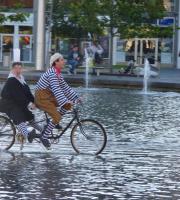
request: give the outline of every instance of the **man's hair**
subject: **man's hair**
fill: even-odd
[[[13,68],[17,65],[23,66],[22,65],[22,63],[20,62],[13,62],[12,64],[12,68]]]

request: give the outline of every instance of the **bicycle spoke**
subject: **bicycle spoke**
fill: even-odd
[[[0,149],[2,150],[6,150],[10,148],[13,144],[15,140],[15,128],[11,121],[6,117],[2,116],[0,116]]]
[[[82,120],[79,124],[75,126],[72,132],[71,139],[72,144],[75,150],[79,153],[86,153],[97,154],[101,152],[104,148],[106,143],[106,135],[105,131],[101,125],[97,122],[93,120]]]

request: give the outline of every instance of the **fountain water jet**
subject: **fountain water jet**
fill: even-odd
[[[150,77],[150,65],[148,59],[145,59],[144,70],[144,74],[143,87],[143,91],[146,95],[148,91],[148,81]]]
[[[86,47],[84,51],[85,51],[85,85],[87,89],[89,85],[89,62],[90,60],[87,49]]]

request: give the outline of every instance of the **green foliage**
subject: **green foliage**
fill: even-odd
[[[123,64],[115,64],[117,65],[113,65],[113,69],[118,69],[119,70],[127,68],[127,65]]]
[[[132,25],[126,26],[123,29],[123,26],[121,26],[122,29],[121,34],[121,38],[131,38],[135,37],[142,38],[158,38],[167,37],[171,37],[173,33],[173,27],[168,27],[164,28],[156,26],[154,26],[150,24],[143,24],[139,26]]]
[[[0,24],[2,24],[6,19],[5,15],[0,13]]]
[[[101,15],[103,16],[102,23],[104,27],[108,27],[112,30],[115,27],[115,31],[110,31],[113,36],[120,33],[121,34],[121,38],[140,37],[168,37],[173,34],[172,33],[172,27],[165,28],[161,28],[156,26],[156,20],[164,17],[165,13],[165,9],[163,5],[163,1],[161,0],[133,0],[129,1],[125,0],[115,0],[111,1],[107,0],[98,0],[100,1],[101,9]],[[154,21],[154,25],[152,25],[153,23]]]
[[[121,34],[121,38],[142,37],[169,37],[172,33],[172,27],[165,28],[161,28],[156,25],[156,20],[165,17],[165,9],[163,4],[163,0],[90,0],[54,0],[53,19],[54,26],[53,27],[53,31],[54,35],[59,35],[69,37],[87,37],[89,32],[94,37],[97,35],[102,35],[105,28],[110,30],[112,36]]]
[[[23,6],[24,5],[17,0],[14,0],[14,3],[11,8],[8,8],[0,7],[0,24],[2,24],[6,21],[8,20],[13,21],[18,21],[22,22],[26,20],[26,19],[29,15],[29,13],[22,12]],[[9,12],[13,13],[13,12],[16,14],[11,14],[7,16],[5,16],[4,12],[8,13]]]
[[[54,35],[59,35],[74,38],[80,38],[87,37],[88,33],[95,34],[101,34],[103,33],[103,29],[100,24],[98,19],[99,11],[98,13],[98,8],[96,5],[96,0],[80,0],[76,1],[70,0],[54,0],[53,13],[53,31]]]
[[[22,22],[26,20],[26,17],[29,15],[22,13],[18,13],[16,14],[12,15],[14,14],[8,16],[7,19],[9,19],[11,21],[18,21]]]

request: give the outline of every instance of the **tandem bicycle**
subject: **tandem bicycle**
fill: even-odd
[[[92,119],[81,119],[80,114],[80,110],[78,106],[74,106],[72,110],[72,111],[66,113],[65,115],[71,114],[72,115],[66,126],[64,128],[56,130],[55,132],[55,128],[53,131],[48,137],[52,145],[58,143],[60,138],[70,129],[70,138],[71,144],[73,148],[78,154],[81,153],[88,153],[96,155],[100,154],[104,149],[106,145],[107,141],[107,135],[105,129],[101,123],[96,120]],[[12,120],[2,113],[1,115],[0,113],[0,149],[3,150],[9,150],[13,145],[16,141],[17,136],[18,134],[15,126],[12,121]],[[50,118],[45,111],[44,116],[42,120],[36,122],[36,123],[40,123],[44,122],[46,126]],[[40,142],[39,138],[35,138],[36,141]]]

